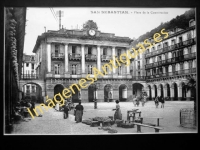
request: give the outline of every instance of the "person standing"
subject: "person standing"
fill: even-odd
[[[157,109],[159,104],[158,96],[155,98],[155,105]]]
[[[76,123],[82,122],[82,119],[84,107],[81,105],[81,101],[80,100],[78,105],[76,105],[75,110],[75,119]]]
[[[64,119],[67,119],[68,117],[69,106],[67,102],[65,102],[64,109]]]
[[[117,119],[122,120],[122,115],[119,103],[119,100],[116,100],[116,109],[112,109],[115,110],[114,119],[115,121]]]
[[[161,97],[161,108],[164,108],[164,104],[165,102],[164,97]]]

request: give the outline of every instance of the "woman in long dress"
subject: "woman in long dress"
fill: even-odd
[[[80,104],[82,103],[80,101],[78,105],[76,105],[75,110],[75,119],[76,123],[82,122],[82,119],[84,107]]]
[[[119,103],[119,100],[116,100],[116,109],[112,109],[115,110],[116,110],[114,116],[114,120],[118,119],[121,120],[122,120],[122,115]]]
[[[59,106],[60,108],[59,104],[61,103],[57,102],[55,108],[55,110],[59,111]]]

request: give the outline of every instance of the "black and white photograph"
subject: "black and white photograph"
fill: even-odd
[[[4,78],[3,82],[4,86],[3,112],[4,122],[3,129],[5,135],[92,135],[149,134],[188,133],[198,133],[197,122],[197,106],[197,55],[196,8],[192,7],[80,7],[4,7],[4,53],[4,62],[3,66]]]

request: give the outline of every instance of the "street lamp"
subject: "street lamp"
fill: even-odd
[[[92,86],[93,88],[94,100],[93,99],[94,103],[94,109],[97,109],[97,89],[99,89],[100,83],[94,83]]]

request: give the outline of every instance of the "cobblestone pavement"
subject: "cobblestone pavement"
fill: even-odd
[[[69,119],[63,119],[63,112],[58,112],[52,108],[47,111],[44,109],[43,117],[36,117],[33,119],[31,119],[27,122],[23,121],[18,124],[14,124],[14,129],[12,134],[25,134],[25,135],[29,134],[33,135],[34,134],[51,134],[77,135],[100,134],[112,134],[107,131],[99,130],[98,127],[91,127],[87,125],[80,123],[75,123],[73,114],[73,110],[69,112]],[[130,110],[134,108],[137,108],[142,112],[141,115],[143,117],[163,117],[163,119],[160,119],[160,127],[165,128],[162,130],[160,130],[160,133],[197,133],[197,129],[184,128],[180,126],[180,108],[193,108],[193,102],[189,101],[166,101],[165,108],[160,108],[161,105],[159,105],[159,108],[155,108],[154,101],[148,101],[143,108],[141,105],[139,107],[134,107],[133,102],[123,102],[119,103],[121,108],[122,114],[122,119],[126,121],[127,114],[127,110]],[[81,103],[84,107],[84,111],[83,119],[87,119],[92,118],[97,116],[100,117],[104,117],[113,116],[114,112],[112,109],[115,108],[115,102],[106,103],[98,103],[98,108],[94,110],[94,103]],[[129,129],[117,127],[115,123],[112,128],[117,130],[118,132],[117,134],[121,133],[122,134],[141,134],[141,133],[137,133],[137,128],[129,128]],[[155,130],[152,128],[145,127],[141,127],[142,133],[148,134],[154,134]],[[154,119],[148,119],[144,118],[144,123],[150,123],[157,124],[157,121]]]

